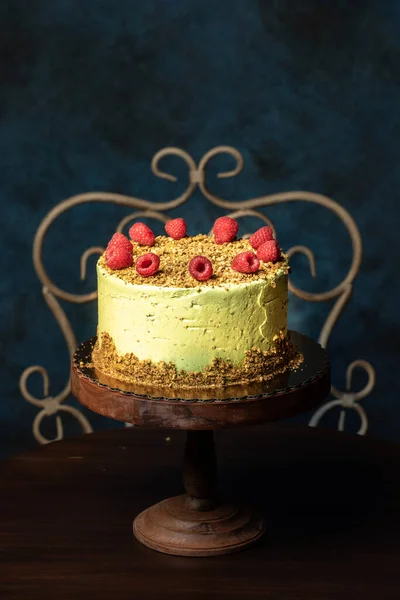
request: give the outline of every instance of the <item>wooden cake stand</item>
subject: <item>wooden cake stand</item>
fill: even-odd
[[[91,353],[96,337],[79,346],[72,359],[71,381],[72,393],[81,403],[99,414],[133,424],[153,427],[186,429],[187,435],[183,468],[183,480],[186,494],[164,500],[140,513],[133,522],[133,533],[139,541],[152,549],[169,554],[192,556],[206,556],[236,552],[252,544],[262,536],[266,528],[264,519],[247,508],[223,499],[217,492],[217,477],[216,458],[213,434],[213,429],[276,421],[315,408],[330,392],[330,367],[328,357],[320,345],[302,334],[291,332],[291,339],[305,357],[301,367],[269,382],[250,387],[234,386],[218,393],[215,389],[182,390],[158,389],[135,386],[134,390],[101,374],[91,367]]]

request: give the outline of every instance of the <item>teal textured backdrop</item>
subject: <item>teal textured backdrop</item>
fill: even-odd
[[[158,180],[150,172],[150,159],[159,148],[172,145],[184,148],[197,160],[210,148],[221,143],[239,148],[246,160],[243,174],[232,180],[216,180],[212,172],[233,166],[229,159],[217,158],[211,166],[210,188],[231,200],[302,188],[331,196],[346,207],[357,221],[364,241],[364,259],[352,299],[335,330],[330,346],[335,384],[343,389],[345,368],[356,357],[372,361],[378,374],[375,392],[363,402],[370,419],[370,433],[400,440],[400,418],[395,376],[399,357],[398,278],[397,274],[400,111],[400,4],[395,0],[376,2],[316,0],[264,2],[260,1],[149,0],[145,2],[93,0],[10,0],[0,3],[0,131],[3,276],[0,281],[1,343],[1,378],[0,447],[2,456],[34,445],[30,426],[38,410],[23,400],[17,387],[21,372],[32,363],[45,366],[51,375],[51,394],[60,392],[68,374],[68,358],[64,340],[44,301],[31,261],[32,238],[43,216],[60,200],[81,192],[96,190],[119,192],[157,201],[172,199],[185,185]],[[304,259],[293,260],[294,283],[311,290],[325,290],[342,280],[351,259],[351,246],[344,226],[326,211],[301,204],[276,207],[269,211],[277,226],[282,247],[304,243],[316,251],[318,279],[312,282]],[[90,245],[104,245],[127,210],[111,206],[87,205],[72,210],[57,221],[47,237],[44,250],[45,264],[53,280],[67,291],[86,292],[95,287],[93,258],[87,282],[79,283],[79,256]],[[291,299],[291,325],[317,338],[329,307]],[[208,230],[220,212],[198,195],[178,213],[190,219],[189,234]],[[96,306],[65,306],[79,340],[94,334],[96,323]],[[186,168],[176,159],[168,159],[169,167],[185,182]],[[66,435],[78,433],[80,428],[66,416],[64,420]],[[96,428],[115,426],[113,422],[89,415]],[[55,436],[55,418],[46,419],[43,431]],[[324,421],[328,426],[337,424],[337,412]],[[39,378],[31,387],[39,396],[41,384]],[[357,419],[349,419],[349,430],[358,428]],[[363,385],[362,376],[354,387]]]

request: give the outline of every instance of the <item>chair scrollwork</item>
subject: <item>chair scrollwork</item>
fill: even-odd
[[[76,347],[76,335],[59,301],[77,304],[89,303],[97,298],[97,292],[74,294],[60,288],[49,277],[43,263],[43,242],[50,227],[61,215],[79,205],[87,203],[112,203],[127,207],[131,211],[117,225],[116,230],[120,231],[137,218],[153,219],[165,223],[169,218],[166,212],[180,206],[189,201],[197,187],[209,202],[225,210],[234,218],[254,217],[276,229],[271,220],[261,209],[284,203],[306,202],[321,206],[335,214],[347,229],[352,243],[352,255],[347,273],[341,282],[331,289],[316,293],[301,289],[289,281],[289,291],[303,301],[318,302],[335,301],[322,327],[319,338],[320,344],[326,348],[333,330],[352,293],[354,280],[358,273],[362,258],[362,241],[356,222],[346,209],[334,200],[321,194],[305,191],[293,191],[266,195],[244,200],[230,201],[217,196],[207,187],[207,167],[214,157],[224,154],[234,159],[234,169],[217,173],[217,178],[229,178],[237,176],[244,167],[243,155],[236,149],[229,146],[217,146],[206,153],[197,164],[189,154],[180,148],[166,147],[157,152],[152,159],[151,166],[154,176],[174,182],[178,180],[174,174],[162,170],[161,163],[164,158],[171,156],[179,157],[186,164],[188,171],[186,188],[179,196],[166,202],[158,202],[125,195],[102,192],[94,192],[79,194],[62,201],[50,210],[38,227],[33,244],[33,262],[38,277],[42,284],[42,292],[45,300],[59,326],[71,356]],[[92,428],[88,420],[79,409],[65,404],[70,392],[69,380],[56,396],[49,396],[50,384],[48,371],[43,366],[36,365],[26,368],[20,378],[20,390],[26,400],[40,409],[32,425],[34,437],[40,444],[52,441],[44,437],[39,427],[45,416],[56,418],[57,440],[63,437],[62,413],[68,413],[77,420],[83,432],[91,432]],[[310,426],[316,426],[327,411],[339,406],[338,430],[344,430],[346,409],[358,412],[361,423],[358,433],[365,434],[368,426],[367,416],[359,401],[372,392],[375,382],[375,370],[369,362],[362,360],[355,360],[347,367],[346,390],[342,391],[333,386],[331,391],[333,398],[316,411],[310,421]],[[287,251],[290,257],[300,252],[307,258],[311,275],[317,277],[315,256],[311,249],[302,245],[295,245]],[[37,398],[30,393],[28,387],[29,379],[33,373],[39,373],[43,380],[43,398]],[[363,389],[357,392],[352,391],[352,375],[355,368],[364,370],[369,380]],[[103,247],[93,245],[82,254],[80,261],[81,280],[85,280],[87,260],[90,256],[103,253]]]

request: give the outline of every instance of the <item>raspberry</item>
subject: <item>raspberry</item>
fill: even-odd
[[[246,251],[238,254],[233,260],[231,266],[233,270],[244,273],[253,273],[257,271],[260,265],[260,261],[254,253],[250,251]]]
[[[239,225],[237,221],[229,217],[221,217],[215,220],[213,229],[214,239],[217,244],[221,244],[233,241],[235,238],[239,228]]]
[[[140,245],[147,246],[153,246],[155,241],[155,236],[151,229],[145,224],[141,222],[136,222],[129,230],[130,238],[136,242]]]
[[[119,269],[126,268],[132,265],[133,261],[132,248],[131,242],[121,233],[117,232],[112,237],[106,248],[106,264],[112,269]]]
[[[250,244],[254,249],[258,249],[262,244],[273,239],[273,233],[272,229],[268,226],[264,226],[256,231],[249,239]]]
[[[160,261],[159,256],[153,253],[149,253],[139,257],[136,262],[136,270],[141,276],[146,277],[150,276],[156,273],[159,267]]]
[[[276,240],[271,240],[262,244],[257,250],[257,258],[264,262],[270,262],[274,263],[278,261],[280,257],[280,249],[278,244]]]
[[[198,255],[192,259],[189,264],[189,271],[193,278],[200,281],[204,281],[209,279],[213,273],[213,269],[211,261],[206,257]]]
[[[122,247],[126,249],[127,251],[132,252],[132,245],[131,243],[126,236],[121,233],[117,232],[116,232],[112,237],[109,243],[108,244],[107,249],[110,247],[115,246]]]
[[[106,262],[109,268],[116,270],[125,268],[130,267],[133,263],[132,247],[130,243],[130,250],[125,247],[118,245],[112,245],[107,247],[106,254]]]
[[[187,226],[183,218],[177,218],[171,220],[166,223],[165,228],[166,233],[173,239],[178,240],[186,236]]]

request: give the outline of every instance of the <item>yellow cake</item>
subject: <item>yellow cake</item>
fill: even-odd
[[[283,253],[276,262],[260,262],[255,273],[238,272],[232,268],[233,258],[244,252],[255,252],[248,240],[236,238],[228,243],[217,244],[212,236],[198,235],[179,239],[163,236],[156,237],[151,247],[146,247],[132,240],[132,265],[116,269],[109,266],[105,252],[97,262],[98,290],[98,337],[93,353],[93,365],[103,373],[123,382],[172,387],[211,386],[215,387],[264,381],[284,372],[299,362],[299,356],[287,340],[288,268],[287,258]],[[212,264],[213,275],[204,281],[194,279],[188,267],[194,256],[206,256]],[[138,258],[150,252],[159,258],[159,269],[150,276],[144,277],[137,272]]]

